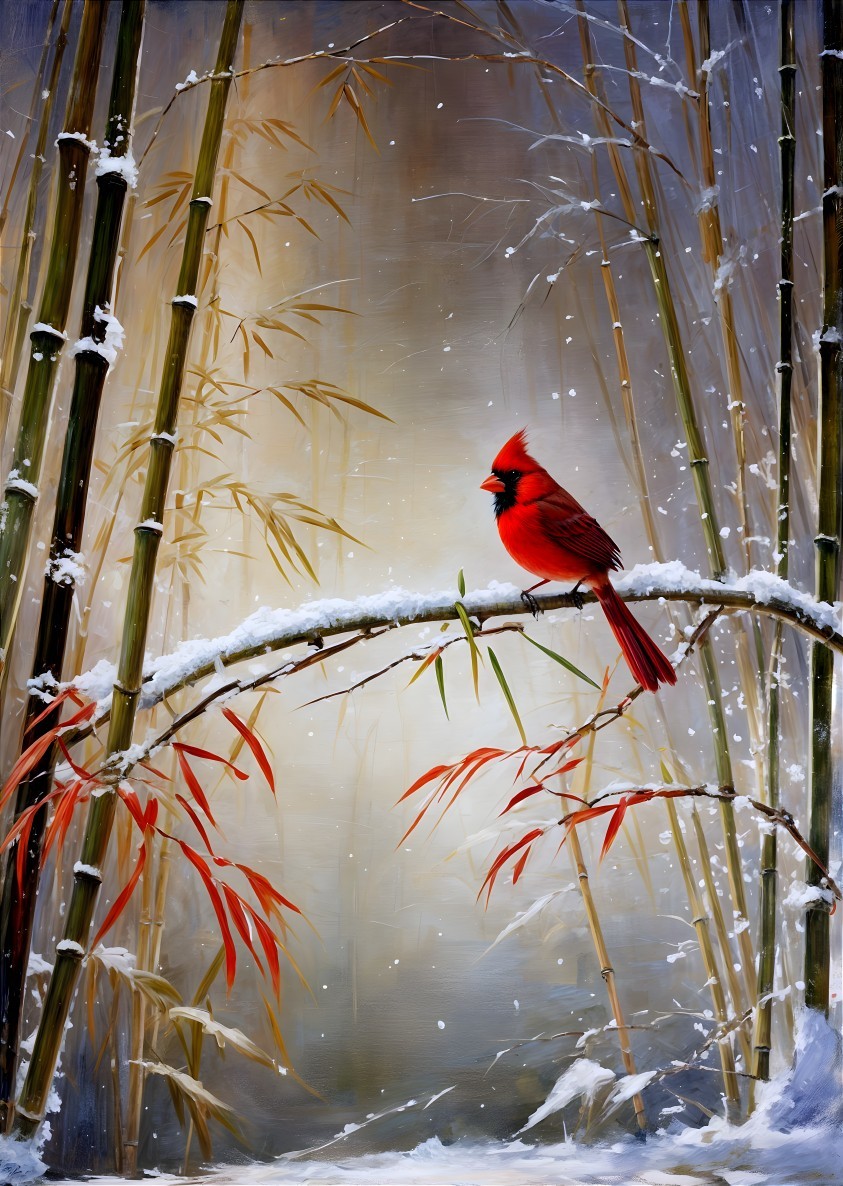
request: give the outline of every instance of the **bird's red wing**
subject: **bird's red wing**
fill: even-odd
[[[539,512],[542,531],[562,548],[602,569],[618,569],[622,566],[619,548],[594,518],[585,511],[567,492],[561,490],[534,503]]]

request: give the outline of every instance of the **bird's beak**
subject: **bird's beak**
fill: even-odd
[[[490,475],[481,485],[480,488],[491,493],[498,493],[505,490],[504,484],[499,478],[494,475]]]

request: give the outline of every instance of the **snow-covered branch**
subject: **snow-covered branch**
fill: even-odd
[[[605,801],[617,798],[614,810],[620,808],[624,813],[627,808],[657,799],[700,798],[730,802],[734,807],[749,807],[767,821],[766,826],[783,827],[821,873],[826,885],[806,903],[806,908],[821,909],[833,912],[835,899],[843,902],[843,894],[823,863],[799,830],[791,813],[785,809],[772,807],[748,796],[735,795],[734,788],[703,784],[695,786],[658,785],[613,787],[589,800],[585,811],[591,812],[602,803],[606,812],[614,809]],[[569,828],[576,825],[584,813],[582,809],[567,814],[560,819],[559,824]]]
[[[516,586],[492,582],[488,587],[461,596],[456,589],[423,594],[397,588],[351,600],[329,598],[304,604],[296,610],[261,608],[225,636],[185,641],[173,652],[153,660],[146,665],[141,708],[147,708],[224,668],[302,643],[321,645],[325,638],[354,633],[362,640],[378,632],[405,626],[458,620],[457,600],[472,620],[480,625],[495,617],[521,617],[528,612]],[[740,611],[760,612],[781,620],[843,655],[840,606],[819,602],[769,572],[758,570],[724,583],[704,578],[675,560],[665,564],[639,565],[615,581],[619,594],[625,601],[675,601],[715,608],[717,615]],[[72,681],[79,692],[99,702],[97,720],[102,722],[110,707],[110,692],[116,674],[111,664],[102,660],[95,668]],[[537,596],[536,600],[541,610],[577,609],[577,599],[567,592]],[[583,602],[595,602],[594,594],[585,591]]]

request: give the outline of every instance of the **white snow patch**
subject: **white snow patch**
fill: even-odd
[[[84,566],[85,558],[81,552],[75,552],[68,548],[60,556],[47,562],[44,574],[49,577],[57,584],[81,586],[84,582],[86,577],[86,571]]]
[[[100,943],[92,953],[92,957],[108,970],[113,970],[131,980],[135,971],[136,955],[123,947],[105,947]]]
[[[587,1103],[591,1103],[599,1091],[615,1079],[614,1072],[589,1059],[577,1059],[557,1080],[544,1103],[532,1113],[525,1125],[519,1130],[519,1134],[532,1128],[548,1116],[563,1109],[575,1098],[580,1097]]]
[[[72,358],[81,353],[85,352],[98,354],[108,362],[109,368],[113,367],[118,355],[124,344],[125,332],[119,321],[111,313],[97,305],[94,312],[94,320],[98,323],[105,325],[105,335],[103,341],[98,341],[91,336],[79,339],[71,346],[70,357]]]
[[[64,131],[59,133],[54,144],[58,147],[61,141],[66,140],[74,140],[79,142],[85,146],[92,153],[97,152],[97,145],[96,141],[90,139],[80,132],[70,132]]]
[[[192,68],[183,83],[176,84],[175,88],[176,92],[180,92],[194,85],[200,81],[199,77]]]
[[[68,340],[67,334],[48,323],[40,322],[36,322],[32,327],[30,331],[30,337],[37,332],[41,332],[48,333],[65,342]]]
[[[138,169],[131,150],[122,155],[112,156],[106,146],[100,152],[95,168],[95,176],[99,177],[108,174],[115,174],[123,177],[129,189],[136,190],[138,179]]]
[[[5,489],[7,493],[15,490],[29,495],[34,500],[38,499],[39,493],[38,488],[31,482],[21,477],[18,469],[12,469],[9,473],[7,480]]]

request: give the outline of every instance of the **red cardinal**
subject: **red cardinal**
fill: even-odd
[[[660,683],[675,684],[677,676],[670,662],[630,612],[609,581],[609,572],[620,568],[620,550],[594,518],[527,453],[525,430],[519,431],[503,446],[492,464],[492,473],[480,487],[494,494],[494,510],[502,542],[516,563],[542,579],[522,595],[535,613],[537,606],[530,592],[551,581],[576,581],[574,593],[582,582],[594,591],[633,675],[644,690],[655,691]]]

